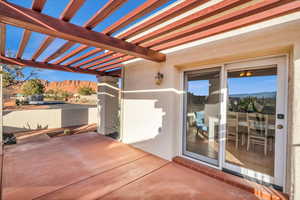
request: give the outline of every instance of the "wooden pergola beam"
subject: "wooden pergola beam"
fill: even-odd
[[[73,66],[76,67],[80,67],[91,63],[95,61],[100,60],[113,55],[114,53],[115,55],[115,52],[109,51],[100,55],[90,59],[82,62],[76,65]],[[121,54],[124,55],[126,54]],[[86,53],[85,55],[87,55]]]
[[[211,16],[245,3],[251,0],[226,0],[221,2],[199,11],[184,18],[176,21],[164,27],[143,36],[132,41],[133,44],[141,43],[145,42],[154,38],[170,32],[177,29],[191,24],[197,21]],[[172,9],[168,10],[167,11],[152,18],[152,19],[148,20],[141,24],[116,37],[120,39],[125,39],[130,36],[135,35],[146,28],[150,28],[156,24],[162,22],[172,16],[176,14],[176,16],[180,14],[180,12],[186,11],[187,9],[191,9],[191,7],[198,5],[201,3],[205,3],[207,1],[184,1],[183,3],[179,4]],[[105,62],[100,61],[96,64],[102,64]],[[84,64],[83,62],[80,66],[87,64],[86,60]],[[92,58],[89,63],[96,60]],[[90,68],[96,65],[89,65]],[[142,45],[145,47],[149,47]],[[107,60],[111,61],[110,59]]]
[[[156,40],[153,40],[149,42],[143,43],[142,46],[149,48],[154,47],[152,46],[163,44],[178,39],[183,38],[196,33],[207,30],[220,25],[225,24],[234,20],[253,15],[254,14],[268,10],[274,7],[277,7],[281,5],[286,3],[286,1],[278,0],[266,0],[261,2],[241,9],[225,15],[209,21],[199,24],[187,29],[183,30],[179,32],[169,34]]]
[[[285,1],[287,3],[277,7],[272,8],[262,12],[258,12],[249,16],[239,19],[214,27],[210,29],[195,33],[186,37],[182,38],[155,46],[153,49],[158,50],[163,50],[167,49],[181,45],[198,40],[218,34],[229,31],[246,26],[257,23],[277,17],[291,13],[295,12],[300,11],[300,1]]]
[[[134,41],[130,41],[135,44],[139,44],[144,43],[150,40],[154,39],[163,35],[192,24],[198,21],[202,20],[211,16],[216,15],[220,13],[233,8],[237,6],[245,3],[251,0],[225,0],[201,10],[188,16],[176,21],[150,33],[138,38],[133,40]]]
[[[98,12],[83,25],[83,27],[90,30],[97,26],[97,25],[109,16],[115,11],[120,8],[123,4],[127,2],[127,0],[109,0]],[[71,48],[74,44],[74,43],[68,41],[66,44],[61,47],[46,59],[45,61],[48,62],[58,57],[64,53]],[[77,54],[76,52],[81,52],[81,49],[87,48],[87,46],[83,45],[82,45],[64,57],[54,63],[59,64],[70,58]]]
[[[59,18],[60,19],[67,22],[67,21],[71,20],[71,19],[85,2],[85,0],[70,0],[70,1],[62,13]],[[36,60],[46,49],[54,40],[56,38],[54,38],[50,36],[46,36],[42,43],[38,49],[34,54],[32,58],[32,60]]]
[[[187,0],[189,1],[184,1],[173,7],[167,10],[140,24],[117,36],[118,38],[123,39],[127,39],[136,35],[143,32],[144,31],[164,22],[174,17],[176,17],[184,13],[209,1],[210,0],[200,0],[202,1],[196,0]]]
[[[92,56],[98,53],[102,52],[102,49],[96,48],[83,55],[78,57],[78,58],[75,59],[66,63],[66,65],[71,65],[90,56]]]
[[[4,56],[5,55],[6,43],[6,25],[2,23],[0,23],[0,55]]]
[[[104,34],[108,34],[109,35],[124,27],[128,25],[132,22],[148,13],[170,1],[171,0],[147,0],[144,4],[133,11],[129,13],[129,14],[122,18],[112,25],[106,28],[103,32]]]
[[[161,53],[145,48],[138,46],[128,42],[93,31],[84,28],[49,16],[39,13],[33,11],[33,10],[25,8],[6,2],[0,1],[0,22],[31,30],[37,32],[49,35],[49,36],[56,37],[75,42],[80,43],[87,45],[110,50],[120,52],[134,56],[143,58],[154,61],[159,62],[165,61],[165,55]]]
[[[25,29],[23,32],[23,33],[19,48],[18,49],[16,57],[19,58],[21,58],[27,45],[30,38],[32,32],[28,30]],[[34,0],[32,5],[32,9],[37,12],[41,12],[45,5],[46,1],[47,0]]]
[[[32,9],[38,12],[41,12],[45,5],[46,1],[47,0],[34,0],[32,5]]]
[[[146,2],[131,12],[109,27],[104,30],[103,33],[106,34],[111,34],[116,31],[117,31],[122,28],[131,23],[140,17],[141,17],[149,13],[158,7],[164,4],[170,0],[151,0]],[[66,60],[66,59],[70,58],[70,54],[66,55],[64,58],[60,59],[60,63]],[[81,60],[76,59],[76,63],[77,62]],[[77,54],[72,54],[72,56],[75,56]],[[82,48],[82,46],[81,46],[76,49]],[[87,52],[86,56],[88,54]]]
[[[57,65],[41,62],[34,61],[30,60],[25,60],[17,58],[11,58],[3,56],[0,55],[0,62],[6,64],[17,65],[23,67],[27,67],[25,66],[31,67],[43,69],[56,70],[70,72],[82,73],[87,74],[98,75],[102,75],[104,74],[95,70],[89,70],[78,68],[74,68],[62,65]]]
[[[92,29],[94,28],[101,22],[109,16],[114,12],[119,9],[122,5],[128,1],[129,0],[109,0],[95,15],[86,22],[83,26],[84,27],[91,30]]]
[[[98,61],[94,63],[87,65],[85,64],[89,64],[88,63],[84,63],[79,65],[75,65],[74,67],[80,67],[83,69],[88,69],[101,64],[107,63],[109,62],[123,57],[125,56],[127,56],[121,53],[117,53],[113,55],[112,55],[109,57],[105,59],[102,58],[106,58],[104,56],[108,57],[104,54],[105,55],[101,58],[102,60],[97,59]],[[84,65],[85,65],[87,66],[82,67]]]

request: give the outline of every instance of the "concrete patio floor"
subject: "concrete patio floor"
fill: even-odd
[[[28,143],[4,148],[3,164],[2,197],[3,200],[49,199],[50,200],[81,199],[83,200],[94,199],[181,199],[221,200],[257,199],[254,195],[246,191],[195,171],[175,163],[162,159],[150,154],[92,132],[88,133],[54,138],[49,141],[34,143]]]

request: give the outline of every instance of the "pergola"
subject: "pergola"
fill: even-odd
[[[114,34],[154,11],[171,0],[148,0],[135,9],[126,14],[119,20],[100,32],[92,31],[95,27],[125,4],[128,0],[110,0],[82,26],[76,25],[69,22],[83,4],[90,2],[83,0],[71,0],[59,17],[55,18],[42,13],[47,0],[33,0],[31,8],[25,8],[6,1],[0,0],[0,62],[15,65],[91,74],[102,76],[107,75],[119,75],[124,62],[137,58],[141,58],[156,62],[164,62],[167,56],[162,51],[221,33],[290,13],[300,10],[300,1],[296,0],[225,0],[221,1],[207,0],[186,0],[176,1],[160,11],[117,34]],[[7,57],[6,52],[6,24],[22,28],[23,34],[15,57]],[[41,33],[47,35],[30,59],[23,59],[24,51],[30,39],[32,32]],[[56,37],[67,41],[55,51],[42,61],[36,61],[40,56],[54,40]],[[96,47],[83,55],[77,56],[91,47]],[[81,45],[68,53],[75,44]]]

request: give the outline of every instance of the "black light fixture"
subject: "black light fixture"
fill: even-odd
[[[164,76],[162,73],[158,72],[157,73],[155,77],[155,81],[156,85],[160,85],[162,83]]]

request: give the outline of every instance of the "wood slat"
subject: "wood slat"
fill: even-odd
[[[143,32],[144,31],[164,22],[168,20],[178,16],[193,9],[194,8],[199,6],[209,1],[210,0],[200,0],[202,1],[196,0],[191,0],[187,1],[184,1],[181,3],[175,6],[148,20],[140,24],[117,36],[118,38],[123,39],[127,39],[136,35]]]
[[[105,35],[105,34],[92,31],[88,30],[84,28],[49,16],[39,13],[35,12],[30,9],[23,8],[19,6],[6,2],[1,1],[0,4],[0,22],[1,22],[28,29],[32,31],[38,32],[49,35],[49,36],[56,37],[75,42],[95,47],[123,53],[137,57],[139,57],[154,61],[159,62],[165,61],[165,55],[161,53],[145,48],[141,47],[119,39]]]
[[[24,30],[23,33],[19,48],[16,56],[17,58],[21,58],[27,45],[30,38],[32,32],[28,30]],[[45,5],[46,1],[47,0],[34,0],[32,6],[32,8],[34,11],[41,12]]]
[[[115,67],[109,68],[108,67],[122,63],[126,61],[134,59],[136,57],[130,56],[126,56],[120,59],[116,59],[115,61],[103,64],[93,68],[92,70],[96,70],[101,69],[103,71],[108,70],[113,68]]]
[[[196,33],[187,37],[181,38],[177,40],[169,42],[159,45],[156,46],[152,49],[159,50],[163,50],[178,46],[184,44],[205,38],[211,36],[221,33],[236,29],[242,27],[261,22],[262,21],[268,20],[276,17],[299,11],[300,9],[300,1],[292,1],[292,2],[267,10],[263,12],[259,12],[250,16],[239,19],[207,30]]]
[[[92,56],[96,54],[101,52],[103,50],[101,49],[95,48],[97,49],[94,49],[83,55],[73,60],[66,63],[67,65],[71,65],[90,56]]]
[[[45,5],[46,1],[47,0],[34,0],[32,5],[32,9],[38,12],[41,12]]]
[[[191,35],[199,32],[204,31],[217,26],[220,25],[233,21],[237,19],[249,16],[258,12],[261,12],[280,5],[285,3],[287,3],[281,0],[266,0],[259,3],[257,3],[251,6],[246,7],[237,11],[233,12],[223,16],[204,23],[195,26],[181,31],[179,32],[173,33],[164,37],[162,37],[157,40],[153,40],[149,42],[144,43],[141,45],[150,48],[156,45],[162,44]]]
[[[128,1],[129,0],[109,0],[104,6],[104,7],[99,10],[96,14],[85,23],[83,27],[87,28],[88,29],[92,29],[94,28],[101,22],[109,16],[114,12],[119,9],[122,5]]]
[[[102,32],[105,34],[110,34],[122,28],[131,23],[140,17],[141,17],[151,12],[164,4],[170,0],[149,0],[143,4],[125,16],[109,27]],[[86,56],[88,53],[87,54],[82,56],[84,59],[88,57],[89,56]],[[66,58],[70,56],[71,55],[65,55]],[[76,59],[76,63],[77,62],[81,60]],[[66,60],[64,57],[63,61]],[[77,54],[73,55],[74,56]]]
[[[106,28],[103,32],[104,34],[108,34],[109,35],[124,27],[128,25],[139,18],[149,13],[159,7],[171,0],[149,0],[147,1],[136,9],[125,16],[112,25]]]
[[[164,27],[154,31],[146,35],[136,39],[132,41],[131,42],[135,44],[140,44],[156,38],[173,31],[184,27],[192,24],[196,22],[225,11],[234,8],[234,7],[245,3],[251,0],[224,0],[226,1],[221,1],[221,2],[214,5],[208,7],[190,15],[174,22]]]
[[[69,4],[66,7],[60,16],[60,20],[61,19],[65,21],[69,21],[74,17],[76,13],[81,7],[85,2],[87,0],[70,0]]]
[[[116,53],[114,52],[111,51],[104,53],[91,59],[85,61],[76,65],[73,66],[76,67],[80,67],[91,63],[98,60],[103,59],[107,57],[111,56]],[[121,54],[124,55],[126,54]]]
[[[87,66],[82,67],[82,69],[86,69],[91,68],[93,67],[101,64],[110,62],[110,61],[118,59],[123,57],[126,55],[119,53],[117,53],[113,55],[108,58],[102,60],[96,59],[99,61],[94,63],[93,63],[89,65],[84,64]],[[76,65],[73,67],[80,67],[84,65],[82,65]]]
[[[5,55],[6,41],[6,25],[2,23],[0,23],[0,55],[4,56]]]
[[[48,62],[56,58],[60,55],[67,51],[68,50],[74,45],[76,44],[76,43],[68,41],[63,45],[56,51],[45,59],[44,58],[44,62]]]
[[[42,43],[34,54],[31,59],[34,60],[36,60],[44,51],[53,41],[56,38],[52,37],[46,36],[43,41]]]
[[[74,72],[87,74],[98,75],[103,75],[103,73],[98,72],[95,70],[89,70],[77,68],[73,68],[62,65],[58,65],[50,64],[42,62],[38,62],[30,60],[26,60],[15,58],[10,58],[3,56],[0,55],[0,62],[3,63],[16,65],[25,67],[27,66],[44,69],[57,70],[61,71]]]
[[[78,48],[72,51],[67,55],[66,56],[61,58],[58,60],[53,63],[55,64],[60,64],[65,61],[82,52],[83,51],[87,50],[89,47],[90,46],[83,45]]]
[[[21,58],[26,47],[30,38],[32,32],[28,30],[24,30],[23,33],[20,45],[16,56],[17,58]]]
[[[175,22],[158,30],[141,37],[132,41],[132,43],[141,43],[149,40],[154,38],[182,27],[185,26],[189,25],[197,21],[211,16],[232,8],[241,4],[245,3],[251,0],[226,0],[199,11],[189,16]],[[180,7],[173,7],[176,8],[168,13],[170,14],[162,15],[161,18],[162,18],[166,17],[170,15],[172,16],[172,12],[177,11],[184,5],[188,7],[188,5],[193,5],[191,0],[190,2],[192,4],[187,4],[188,1],[186,1],[182,4],[176,5]],[[126,33],[122,34],[117,38],[124,39],[127,37]],[[96,63],[100,64],[104,64],[100,62],[102,61]],[[149,23],[155,23],[155,21],[153,21]],[[144,24],[143,22],[141,26]],[[160,15],[156,16],[159,17]],[[155,20],[157,19],[152,18]],[[203,3],[205,3],[204,0]],[[144,25],[147,26],[147,24]]]
[[[103,8],[102,8],[91,18],[85,23],[83,27],[86,28],[90,30],[95,27],[107,17],[109,16],[115,11],[120,8],[123,4],[127,2],[127,0],[108,0],[110,1],[106,3]],[[66,42],[70,44],[66,44],[60,48],[46,59],[47,63],[48,62],[58,57],[64,53],[71,48],[74,44],[70,43],[72,42]],[[74,50],[71,55],[71,53],[60,59],[59,58],[59,62],[56,62],[54,63],[59,64],[63,62],[71,57],[75,56],[77,53],[74,52],[81,52],[80,48],[81,49],[86,47],[83,45]],[[68,46],[68,48],[65,47]]]
[[[76,13],[83,4],[86,1],[84,0],[70,0],[70,1],[62,13],[59,18],[62,20],[67,21],[69,21]],[[32,60],[36,60],[46,49],[53,41],[56,38],[54,38],[50,36],[46,36],[46,37],[43,42],[38,49],[34,54],[32,58]]]

